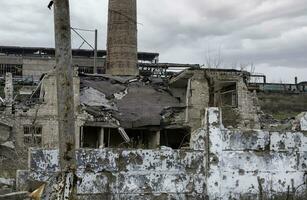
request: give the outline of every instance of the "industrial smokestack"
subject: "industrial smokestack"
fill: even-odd
[[[106,73],[111,75],[126,76],[134,76],[139,74],[139,70],[137,64],[138,59],[137,56],[137,9],[136,0],[109,0],[108,21],[107,44],[106,72]]]

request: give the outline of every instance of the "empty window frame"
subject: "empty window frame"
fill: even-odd
[[[99,148],[100,146],[100,138],[101,128],[99,127],[85,126],[81,128],[80,141],[81,142],[80,147],[83,148]]]
[[[20,64],[0,64],[0,75],[3,76],[7,73],[9,72],[12,73],[13,76],[22,76],[22,67],[24,67]]]
[[[78,68],[78,73],[93,74],[94,72],[94,67],[90,66],[77,66]]]
[[[24,133],[24,143],[26,147],[40,147],[42,144],[42,126],[26,125],[23,127]]]
[[[179,149],[185,147],[189,147],[191,134],[190,136],[190,130],[186,129],[165,129],[160,132],[160,145],[170,147],[174,149]]]
[[[97,67],[97,74],[104,74],[105,72],[104,68],[100,67]]]
[[[116,148],[120,148],[124,147],[131,148],[148,149],[155,148],[159,145],[159,139],[158,132],[156,131],[145,129],[125,129],[125,131],[129,138],[130,142],[126,142],[122,136],[119,132],[118,129],[110,128],[105,128],[104,131],[104,146],[107,147]]]
[[[236,82],[227,82],[221,84],[221,88],[218,92],[219,96],[219,101],[221,101],[217,104],[220,105],[222,107],[237,107],[238,103],[237,96],[237,86]]]

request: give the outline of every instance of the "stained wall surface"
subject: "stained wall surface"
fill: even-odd
[[[305,182],[307,169],[307,139],[306,132],[271,132],[260,130],[252,130],[246,131],[225,129],[221,122],[221,115],[218,108],[208,108],[201,128],[196,130],[192,135],[190,149],[175,150],[164,147],[154,150],[134,149],[78,149],[76,155],[78,166],[77,173],[79,177],[78,188],[78,194],[83,199],[89,199],[107,197],[114,199],[214,199],[240,199],[245,198],[256,199],[260,198],[265,199],[290,195],[295,195],[297,199],[304,199],[306,192]],[[55,181],[55,175],[58,170],[58,150],[33,149],[30,154],[29,171],[18,171],[17,187],[22,190],[27,186],[27,181],[32,180],[47,181],[49,189]]]

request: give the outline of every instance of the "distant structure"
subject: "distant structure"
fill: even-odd
[[[134,76],[139,74],[139,70],[137,64],[137,11],[136,0],[109,0],[108,21],[107,44],[106,72],[107,74],[123,76]]]
[[[1,79],[4,80],[5,75],[7,72],[12,73],[14,79],[18,78],[22,78],[27,80],[31,80],[38,81],[43,73],[47,73],[54,68],[55,64],[55,52],[54,48],[36,47],[7,46],[0,46],[0,82],[1,84]],[[94,54],[92,50],[82,49],[72,49],[73,62],[73,66],[78,68],[79,73],[92,74],[94,73],[94,60],[93,56]],[[149,70],[153,73],[154,69],[156,74],[166,67],[163,65],[157,62],[159,59],[159,54],[151,52],[140,52],[137,54],[140,71],[144,70],[147,74]],[[106,50],[98,50],[97,55],[97,68],[98,74],[104,74],[106,69]],[[175,63],[174,66],[178,66]]]

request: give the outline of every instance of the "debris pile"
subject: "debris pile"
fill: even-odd
[[[121,77],[105,75],[101,75],[97,76],[80,76],[80,101],[82,108],[86,110],[89,114],[93,115],[96,121],[103,119],[116,124],[112,124],[115,126],[119,125],[124,128],[137,128],[149,126],[159,126],[163,120],[161,115],[168,110],[168,112],[176,112],[180,108],[185,108],[184,104],[180,103],[178,99],[173,96],[166,83],[161,78],[133,77]]]

